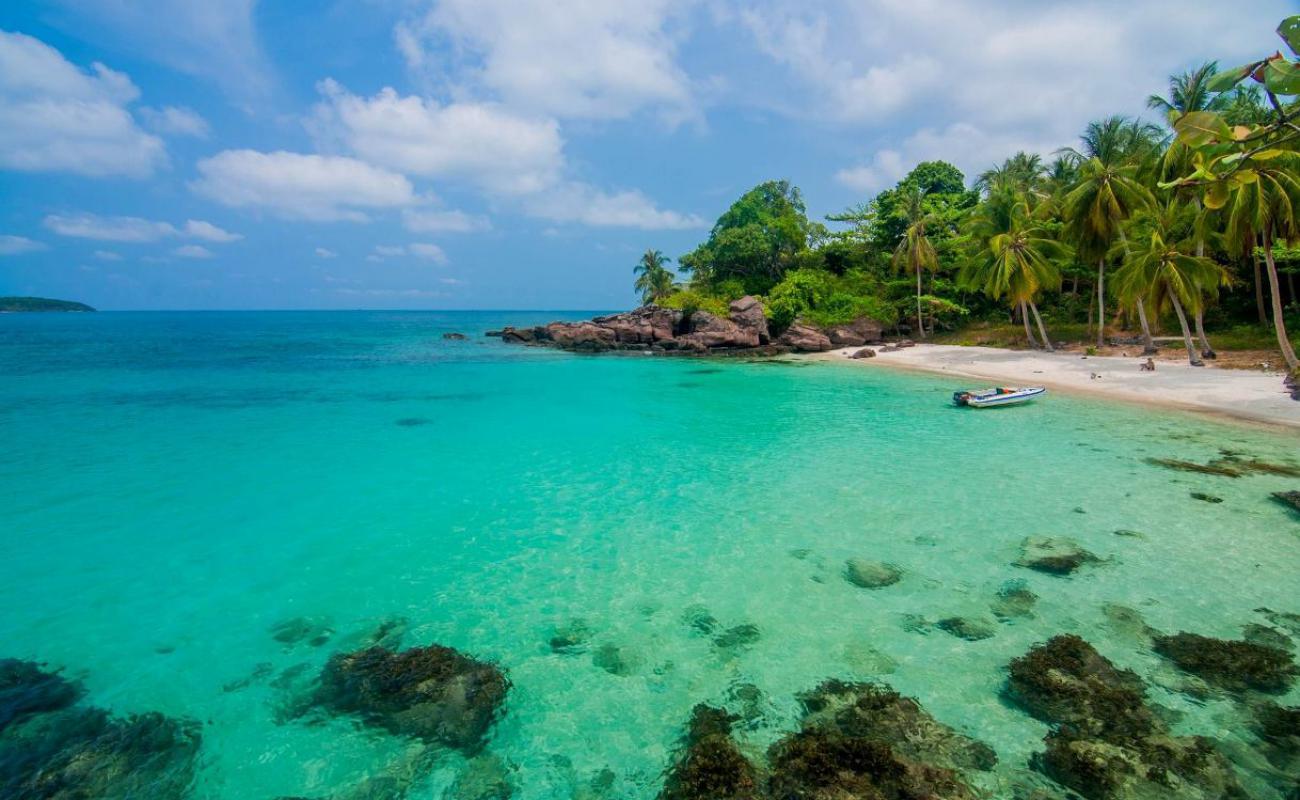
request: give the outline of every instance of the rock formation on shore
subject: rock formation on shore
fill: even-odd
[[[824,330],[805,321],[796,320],[777,336],[773,336],[761,302],[756,297],[746,296],[730,303],[726,318],[699,309],[689,312],[649,305],[627,312],[576,322],[556,322],[529,328],[508,327],[488,334],[497,335],[507,342],[550,347],[581,352],[599,352],[625,350],[688,354],[744,352],[766,353],[827,351],[834,347],[857,346],[881,341],[883,330],[880,323],[865,317]]]

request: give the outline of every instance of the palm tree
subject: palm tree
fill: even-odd
[[[1225,94],[1214,94],[1207,89],[1208,82],[1219,72],[1217,62],[1210,61],[1184,73],[1169,76],[1169,96],[1150,95],[1147,100],[1147,106],[1152,109],[1170,113],[1182,114],[1201,110],[1222,111],[1229,105],[1229,97]]]
[[[1097,293],[1098,309],[1097,347],[1104,346],[1105,315],[1104,311],[1106,254],[1116,239],[1123,236],[1122,225],[1136,210],[1150,206],[1153,198],[1138,179],[1139,167],[1149,163],[1157,150],[1160,132],[1156,126],[1122,116],[1114,116],[1089,124],[1081,138],[1080,148],[1065,148],[1060,152],[1078,165],[1078,178],[1064,199],[1067,232],[1074,240],[1081,257],[1098,259]],[[1154,348],[1143,303],[1136,306],[1143,333],[1145,352],[1153,352]]]
[[[1175,242],[1167,241],[1160,229],[1165,226],[1157,222],[1157,229],[1153,231],[1147,245],[1129,257],[1116,273],[1114,279],[1118,295],[1125,301],[1131,303],[1143,303],[1148,298],[1155,298],[1157,309],[1166,300],[1173,309],[1179,321],[1189,361],[1192,366],[1203,366],[1195,348],[1184,307],[1197,311],[1202,305],[1205,286],[1217,286],[1225,277],[1226,271],[1213,260],[1185,253]]]
[[[647,249],[634,269],[634,273],[638,276],[633,287],[641,293],[643,304],[655,303],[672,294],[675,288],[674,275],[665,265],[670,261],[660,250]]]
[[[924,190],[920,187],[913,186],[907,188],[902,200],[902,215],[908,225],[894,253],[893,262],[896,268],[916,274],[917,310],[917,324],[920,338],[926,338],[922,308],[922,273],[924,269],[935,270],[938,266],[937,253],[929,237],[927,228],[940,225],[940,217],[926,207]]]
[[[1285,327],[1277,269],[1272,247],[1278,239],[1292,239],[1300,235],[1300,177],[1300,154],[1284,152],[1266,161],[1257,162],[1251,169],[1252,178],[1240,181],[1235,189],[1229,184],[1231,194],[1226,203],[1227,224],[1226,239],[1239,252],[1254,250],[1257,241],[1261,245],[1271,292],[1272,317],[1279,347],[1289,371],[1295,372],[1300,366]],[[1206,205],[1211,204],[1211,195],[1207,192]]]
[[[1043,164],[1041,156],[1020,151],[1000,164],[981,173],[974,183],[974,188],[987,193],[999,186],[1004,186],[1023,193],[1028,194],[1039,189],[1042,182],[1047,173],[1047,167]]]
[[[1044,226],[1032,218],[1027,201],[1005,190],[1000,196],[991,197],[973,219],[970,228],[973,236],[984,241],[982,257],[966,262],[958,276],[959,284],[982,292],[994,299],[1005,298],[1020,309],[1027,339],[1031,347],[1037,347],[1029,322],[1031,311],[1045,348],[1054,351],[1034,299],[1045,289],[1057,289],[1060,284],[1060,272],[1057,263],[1065,254],[1065,248],[1049,236]]]

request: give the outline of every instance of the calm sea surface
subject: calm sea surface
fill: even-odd
[[[353,647],[385,621],[407,647],[438,642],[501,664],[514,684],[488,747],[523,798],[654,796],[693,704],[746,698],[752,715],[738,737],[756,753],[797,724],[795,694],[828,677],[882,680],[917,699],[940,720],[993,745],[1002,761],[990,781],[1010,781],[1024,769],[1048,728],[1000,698],[1007,661],[1055,633],[1072,630],[1148,680],[1152,701],[1181,713],[1177,731],[1233,738],[1227,700],[1198,701],[1168,689],[1178,678],[1115,608],[1133,609],[1154,628],[1236,638],[1262,607],[1300,613],[1300,521],[1268,496],[1299,481],[1261,474],[1234,479],[1164,470],[1145,457],[1210,460],[1226,448],[1274,462],[1300,458],[1298,436],[1059,396],[1017,410],[965,411],[950,407],[951,382],[836,364],[796,365],[634,357],[585,357],[504,345],[482,331],[567,316],[555,313],[275,313],[118,313],[0,316],[0,655],[39,660],[85,681],[89,701],[122,714],[155,710],[203,724],[196,798],[344,797],[376,776],[391,776],[395,796],[440,797],[466,765],[454,752],[413,770],[412,743],[338,716],[286,721],[281,713],[333,653]],[[1013,566],[1026,535],[1068,536],[1107,561],[1063,579]],[[890,561],[905,570],[897,585],[874,591],[851,586],[841,574],[847,557]],[[1014,579],[1040,596],[1032,616],[997,623],[989,604]],[[953,615],[992,621],[995,636],[967,642],[929,624]],[[720,645],[688,623],[707,613],[723,628],[756,626],[742,644]],[[580,653],[552,652],[552,633],[577,621],[591,639]],[[293,644],[275,640],[271,629],[291,619],[314,634]]]

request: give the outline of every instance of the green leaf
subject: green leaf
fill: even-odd
[[[1294,54],[1300,55],[1300,16],[1293,16],[1283,20],[1276,31],[1284,39]]]
[[[1226,205],[1229,197],[1229,188],[1226,182],[1220,181],[1209,185],[1206,190],[1204,197],[1204,203],[1207,209],[1216,210],[1222,208]]]
[[[1218,114],[1210,111],[1194,111],[1183,115],[1174,124],[1174,128],[1180,140],[1192,147],[1198,147],[1214,140],[1223,141],[1232,141],[1232,131]]]
[[[1231,89],[1254,72],[1262,62],[1256,61],[1251,63],[1217,73],[1206,84],[1206,89],[1211,92],[1223,92]]]
[[[1268,61],[1264,68],[1264,81],[1267,89],[1277,95],[1295,95],[1300,94],[1300,65],[1283,59]]]

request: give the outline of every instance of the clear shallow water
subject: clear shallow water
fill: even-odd
[[[1267,496],[1297,481],[1264,475],[1232,479],[1168,471],[1142,462],[1148,456],[1206,461],[1228,447],[1272,462],[1300,458],[1298,436],[1059,396],[1016,410],[965,412],[950,407],[948,381],[834,364],[800,366],[626,357],[591,358],[507,346],[479,335],[488,328],[554,319],[558,313],[351,313],[0,315],[0,653],[60,665],[87,683],[90,701],[122,713],[155,710],[204,722],[197,798],[328,796],[410,763],[411,745],[343,718],[278,723],[286,669],[300,683],[386,618],[409,620],[403,646],[440,642],[504,665],[514,685],[489,747],[510,767],[518,798],[568,797],[608,768],[614,797],[652,798],[694,703],[721,702],[741,683],[760,687],[762,715],[739,738],[757,752],[796,724],[795,694],[827,677],[878,678],[919,699],[936,718],[993,745],[1002,760],[993,782],[1014,778],[1047,729],[998,697],[1007,661],[1056,632],[1075,631],[1152,683],[1151,700],[1185,713],[1177,729],[1226,739],[1236,735],[1226,701],[1197,702],[1161,687],[1177,677],[1138,637],[1107,621],[1106,602],[1137,609],[1153,628],[1235,638],[1262,606],[1300,613],[1300,524]],[[994,638],[971,643],[908,621],[986,615],[999,585],[1019,577],[1040,597],[1033,618],[998,625]],[[1029,534],[1068,535],[1110,562],[1063,579],[1011,566]],[[840,574],[846,557],[889,560],[906,570],[900,584],[873,592],[851,586]],[[748,648],[720,648],[682,620],[701,605],[725,627],[752,623],[762,636]],[[335,634],[321,647],[277,643],[269,627],[302,616],[322,620]],[[554,628],[578,617],[593,631],[586,653],[554,654],[548,644]],[[449,754],[412,787],[412,797],[440,796],[464,764]],[[603,645],[619,647],[630,674],[616,676],[592,663]],[[1218,505],[1191,499],[1192,490],[1223,497]],[[466,343],[440,339],[452,329],[471,335]]]

